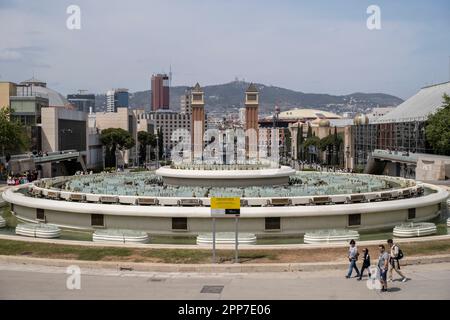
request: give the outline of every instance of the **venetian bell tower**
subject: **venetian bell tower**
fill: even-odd
[[[204,99],[204,93],[202,89],[198,83],[197,83],[191,91],[191,98],[190,96],[192,110],[191,123],[191,149],[193,156],[194,161],[197,160],[197,161],[202,159],[203,147],[203,140],[205,129],[205,122]]]
[[[259,133],[258,128],[259,98],[259,93],[255,85],[251,83],[245,93],[245,120],[246,140],[246,158],[257,159],[258,149],[258,137]]]

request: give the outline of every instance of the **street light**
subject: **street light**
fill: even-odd
[[[136,123],[135,138],[135,164],[139,169],[139,165],[138,148],[138,126],[140,123],[139,119],[138,118]]]

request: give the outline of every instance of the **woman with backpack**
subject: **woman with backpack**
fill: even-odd
[[[403,257],[403,253],[402,251],[397,244],[394,244],[392,239],[388,239],[387,242],[389,246],[390,250],[389,278],[388,281],[391,282],[393,281],[393,271],[395,270],[397,274],[398,274],[402,277],[401,281],[406,283],[407,279],[406,276],[400,271],[400,267],[399,262]]]
[[[363,251],[363,263],[361,269],[359,278],[356,280],[362,280],[362,275],[363,277],[364,270],[368,269],[368,274],[369,278],[371,278],[370,265],[370,257],[368,248],[365,248]]]
[[[350,263],[347,275],[346,276],[347,279],[351,277],[353,270],[354,269],[355,269],[357,274],[356,277],[360,277],[360,273],[356,265],[356,262],[358,259],[359,254],[357,249],[355,241],[353,239],[350,241],[350,245],[348,253],[348,258]]]

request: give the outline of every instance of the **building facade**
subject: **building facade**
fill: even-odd
[[[107,91],[106,98],[106,112],[117,112],[118,108],[129,108],[129,94],[128,89],[121,88],[119,89],[115,89]]]
[[[72,104],[73,104],[78,111],[82,111],[88,113],[92,112],[96,112],[95,103],[95,95],[93,94],[89,94],[79,93],[77,94],[71,94],[67,95],[67,100]]]
[[[165,74],[154,74],[151,79],[151,110],[156,111],[161,109],[165,110],[169,109],[170,102],[170,98],[169,77]]]

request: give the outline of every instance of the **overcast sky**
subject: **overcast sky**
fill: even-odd
[[[0,81],[19,82],[32,76],[48,82],[48,86],[65,94],[81,89],[102,93],[110,88],[125,87],[132,91],[149,90],[151,73],[166,71],[172,66],[173,78],[172,85],[215,84],[229,82],[236,78],[307,92],[338,94],[357,92],[383,92],[407,98],[426,84],[449,81],[450,32],[450,1],[389,1],[367,0],[332,1],[194,0],[128,1],[78,0],[0,0]],[[67,15],[66,8],[73,3],[81,8],[81,30],[69,30],[66,26]],[[381,8],[381,30],[367,30],[367,6],[375,4]]]

